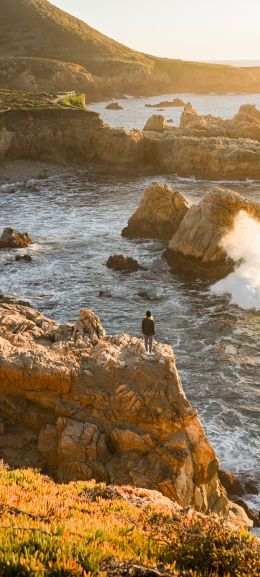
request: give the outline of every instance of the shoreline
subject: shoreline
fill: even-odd
[[[73,167],[72,165],[68,166],[61,165],[38,161],[19,159],[21,160],[14,160],[2,161],[0,164],[0,185],[9,184],[17,184],[18,182],[22,182],[26,180],[35,179],[39,180],[65,173],[70,172]]]

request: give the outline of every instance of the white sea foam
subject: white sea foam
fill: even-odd
[[[234,271],[224,279],[217,282],[210,288],[214,293],[219,295],[228,294],[231,296],[231,303],[236,304],[244,309],[260,309],[260,223],[243,211],[241,211],[236,218],[233,230],[224,237],[221,244],[228,256],[239,263]]]

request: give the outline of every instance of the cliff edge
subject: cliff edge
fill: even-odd
[[[98,317],[92,311],[82,310],[79,321],[74,324],[59,325],[28,306],[3,299],[0,305],[0,375],[1,457],[14,466],[31,466],[40,465],[61,481],[94,479],[119,485],[129,485],[157,490],[184,507],[194,507],[197,511],[218,513],[237,525],[251,525],[242,508],[229,501],[218,477],[218,460],[204,432],[197,414],[187,399],[178,375],[172,347],[156,343],[154,360],[143,357],[144,347],[140,339],[124,334],[113,336],[107,335]]]

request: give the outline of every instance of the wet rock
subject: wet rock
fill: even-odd
[[[143,130],[144,131],[163,132],[167,127],[167,123],[164,116],[162,115],[154,115],[149,118],[144,127]]]
[[[33,243],[31,239],[27,233],[22,233],[14,229],[7,227],[9,228],[5,228],[0,238],[0,249],[9,248],[23,248],[28,246]]]
[[[228,257],[221,245],[221,241],[228,231],[232,230],[235,218],[241,210],[260,221],[260,205],[249,201],[239,194],[229,190],[218,188],[207,193],[198,205],[192,205],[183,218],[177,231],[173,236],[164,255],[168,263],[174,271],[212,279],[223,278],[234,269],[235,262]]]
[[[32,262],[32,257],[30,255],[26,254],[22,255],[16,255],[15,260],[16,261]]]
[[[174,233],[178,228],[188,209],[188,203],[181,193],[174,191],[168,185],[155,182],[146,189],[137,210],[130,218],[127,226],[122,230],[122,235],[131,238],[140,237],[147,238],[170,239]]]
[[[101,298],[108,298],[112,297],[112,293],[108,290],[101,290],[100,292],[99,290],[99,295],[97,295]]]
[[[256,527],[260,527],[260,511],[255,510],[249,507],[245,501],[241,499],[236,498],[234,501],[236,504],[243,508],[245,512],[249,519],[251,519],[253,522],[253,526]]]
[[[109,103],[106,107],[106,109],[111,110],[122,110],[123,108],[120,104],[116,102],[111,102],[113,103]]]
[[[106,263],[106,267],[119,271],[133,272],[143,268],[139,264],[137,260],[131,257],[126,256],[122,254],[117,254],[119,255],[114,255],[109,257]]]

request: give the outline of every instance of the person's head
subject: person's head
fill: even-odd
[[[147,310],[149,311],[146,311],[146,317],[149,318],[153,315],[152,314],[151,311]]]

